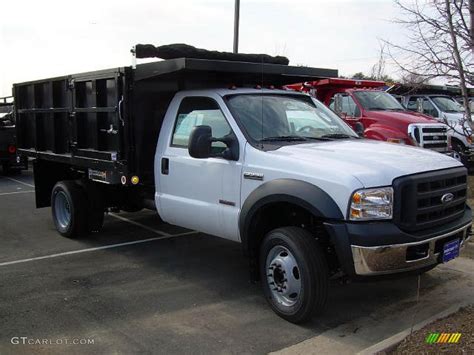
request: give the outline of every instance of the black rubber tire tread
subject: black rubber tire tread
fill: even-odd
[[[85,194],[81,186],[80,186],[74,181],[67,180],[69,181],[59,181],[53,188],[51,196],[51,202],[52,218],[57,230],[62,236],[70,238],[79,238],[85,236],[87,233],[87,202]],[[56,217],[54,205],[54,201],[56,194],[62,190],[68,198],[71,209],[71,222],[65,230],[61,230],[56,221]]]
[[[327,261],[325,256],[321,247],[313,235],[304,229],[297,227],[283,227],[271,231],[267,234],[261,244],[259,261],[262,284],[265,297],[276,314],[288,321],[294,323],[302,323],[309,320],[315,315],[322,312],[325,306],[327,299],[329,284],[329,274]],[[271,295],[271,292],[267,283],[266,268],[266,259],[268,252],[276,245],[282,245],[289,249],[297,261],[302,279],[302,300],[295,305],[290,311],[284,312],[277,306]]]
[[[463,143],[462,142],[454,141],[452,143],[452,149],[457,152],[460,156],[461,160],[461,162],[466,168],[470,169],[470,165],[467,158],[464,153],[466,149]]]

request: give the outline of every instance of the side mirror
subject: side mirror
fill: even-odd
[[[237,161],[239,158],[239,145],[237,139],[233,133],[227,135],[221,138],[212,138],[212,128],[206,125],[194,126],[189,137],[188,147],[188,151],[191,157],[198,159],[204,159],[212,157],[220,157],[229,160]],[[223,152],[215,154],[212,153],[212,142],[223,142],[227,147]]]
[[[424,109],[423,111],[423,98],[417,98],[416,105],[416,111],[422,113],[423,113]]]
[[[211,126],[202,125],[193,127],[190,136],[188,144],[188,151],[191,157],[199,159],[203,159],[211,157],[212,132]]]
[[[339,115],[343,114],[342,113],[342,98],[343,98],[341,94],[336,94],[334,97],[334,111]]]
[[[365,131],[363,124],[360,122],[356,122],[354,126],[354,131],[357,133],[359,137],[364,137],[364,129]]]

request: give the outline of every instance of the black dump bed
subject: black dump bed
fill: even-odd
[[[461,89],[457,86],[441,85],[429,85],[425,84],[413,85],[399,84],[395,84],[387,90],[390,94],[397,95],[447,95],[456,97],[462,95]],[[468,88],[468,96],[474,96],[474,88]]]
[[[22,154],[66,164],[88,173],[107,172],[106,182],[119,185],[121,176],[129,177],[137,174],[144,184],[153,184],[153,159],[160,128],[169,103],[177,91],[185,89],[197,89],[219,87],[259,85],[265,86],[272,85],[278,86],[326,77],[337,77],[337,70],[259,63],[189,58],[178,58],[139,65],[134,68],[126,67],[65,76],[23,83],[14,84],[14,93],[17,122],[18,148]]]

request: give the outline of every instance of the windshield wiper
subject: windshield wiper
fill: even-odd
[[[280,136],[266,137],[259,140],[261,142],[284,141],[305,141],[308,139],[302,136],[292,136],[288,135],[290,136]]]
[[[305,138],[309,140],[325,141],[329,141],[332,140],[328,137],[322,136],[318,137],[310,136],[304,136]]]
[[[331,134],[326,134],[321,136],[321,138],[327,138],[340,139],[353,138],[357,138],[357,137],[350,135],[342,133],[333,133]]]

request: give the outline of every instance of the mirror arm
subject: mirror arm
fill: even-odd
[[[229,134],[225,136],[220,138],[213,138],[212,137],[211,142],[220,142],[224,143],[227,147],[222,153],[216,154],[212,154],[211,157],[218,157],[223,158],[229,160],[238,160],[239,156],[238,148],[238,144],[236,149],[235,147],[235,143],[237,138],[232,134]]]

